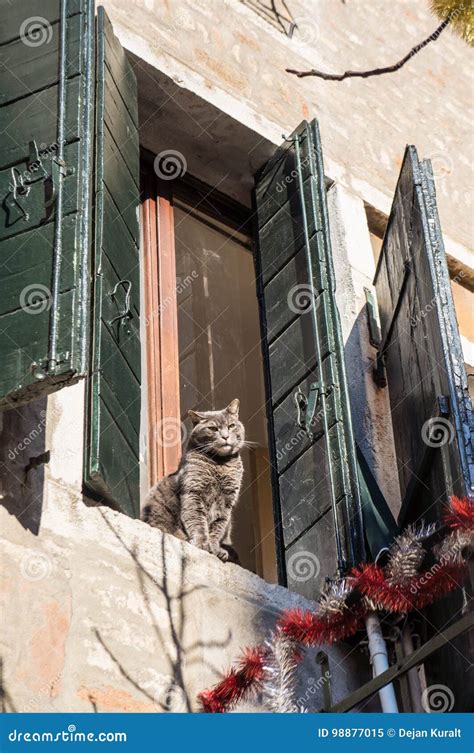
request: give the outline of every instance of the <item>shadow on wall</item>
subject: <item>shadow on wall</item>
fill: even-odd
[[[47,398],[42,398],[31,403],[0,413],[0,501],[11,514],[15,516],[24,528],[37,535],[40,527],[43,502],[44,478],[44,465],[49,462],[49,451],[46,447]]]
[[[177,567],[177,551],[166,552],[167,535],[161,537],[160,566],[157,574],[153,574],[142,564],[136,548],[128,545],[104,512],[100,510],[103,519],[134,563],[144,609],[148,618],[147,625],[151,625],[156,639],[156,665],[150,664],[148,659],[144,660],[144,665],[137,669],[130,657],[130,652],[112,644],[97,627],[92,630],[96,639],[131,688],[141,694],[149,712],[190,712],[195,706],[195,688],[191,691],[188,686],[185,673],[192,665],[207,666],[216,676],[222,668],[213,666],[202,654],[205,649],[224,649],[229,646],[232,636],[230,627],[226,638],[216,641],[203,641],[198,638],[188,643],[187,615],[190,604],[190,597],[198,591],[207,589],[207,585],[186,586],[188,569],[190,564],[185,554],[181,554],[181,561]],[[89,689],[88,698],[94,711],[110,710],[101,707],[103,698],[100,690]]]
[[[0,713],[17,713],[17,709],[13,701],[8,692],[4,682],[3,671],[3,661],[4,660],[0,659]]]

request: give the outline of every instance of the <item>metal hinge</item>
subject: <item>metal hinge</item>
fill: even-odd
[[[30,368],[34,377],[39,381],[46,379],[48,376],[53,375],[60,364],[67,362],[70,358],[70,351],[66,351],[58,354],[53,362],[46,357],[38,362],[32,362]]]
[[[49,175],[43,163],[44,152],[39,151],[36,141],[29,141],[29,157],[26,164],[26,169],[22,172],[17,166],[11,167],[11,181],[9,187],[10,191],[5,198],[5,205],[9,212],[15,210],[26,223],[30,218],[26,205],[31,190],[31,186],[41,181],[51,183],[51,190],[44,203],[46,209],[52,206],[56,201],[60,177],[64,177],[74,174],[74,168],[68,168],[64,161],[56,156],[51,156],[51,174]]]

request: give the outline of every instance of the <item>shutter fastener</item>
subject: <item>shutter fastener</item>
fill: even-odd
[[[322,395],[327,397],[332,391],[334,385],[329,385],[326,390],[321,388],[319,381],[315,381],[310,384],[308,395],[304,394],[300,387],[294,392],[294,397],[297,410],[297,423],[306,433],[309,439],[312,440],[316,437],[311,428],[316,416],[316,409]]]

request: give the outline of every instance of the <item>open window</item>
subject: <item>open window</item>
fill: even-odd
[[[157,178],[151,162],[144,163],[142,176],[145,291],[145,340],[147,353],[148,445],[148,479],[150,486],[165,474],[175,470],[179,462],[182,443],[191,427],[187,414],[189,409],[206,410],[220,409],[237,397],[241,400],[240,417],[246,427],[246,438],[256,445],[242,450],[245,472],[240,499],[233,516],[233,544],[239,564],[271,581],[276,581],[276,564],[265,406],[264,376],[260,343],[260,328],[254,265],[248,211],[216,191],[193,180],[166,182]]]

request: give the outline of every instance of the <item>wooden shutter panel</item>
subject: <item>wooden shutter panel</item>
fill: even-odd
[[[419,161],[415,147],[409,146],[406,151],[397,186],[375,278],[388,383],[403,505],[401,515],[404,522],[418,519],[422,514],[426,519],[437,520],[448,496],[455,494],[463,496],[473,494],[474,471],[472,441],[473,417],[440,225],[437,211],[434,181],[429,161]]]
[[[95,236],[91,373],[89,396],[88,436],[86,458],[85,481],[92,490],[132,516],[139,515],[140,354],[139,323],[140,288],[139,271],[139,159],[137,89],[135,76],[103,8],[99,6],[97,15],[96,96],[96,143],[94,204]]]
[[[356,459],[349,407],[342,336],[335,299],[335,285],[329,232],[323,162],[317,122],[302,123],[257,176],[255,194],[258,230],[257,275],[266,381],[275,512],[280,559],[280,578],[292,589],[310,597],[315,597],[327,577],[344,571],[364,556],[364,546]],[[311,427],[313,435],[310,439],[298,425],[295,396],[299,390],[312,398],[315,382],[319,384],[319,397]]]
[[[89,181],[92,129],[92,83],[93,2],[86,0],[45,0],[41,5],[41,18],[35,17],[33,4],[24,0],[13,3],[1,0],[2,26],[0,32],[0,129],[2,133],[0,148],[0,349],[3,361],[0,376],[0,407],[7,408],[45,394],[84,375],[86,367],[86,334],[88,311],[89,235]]]

